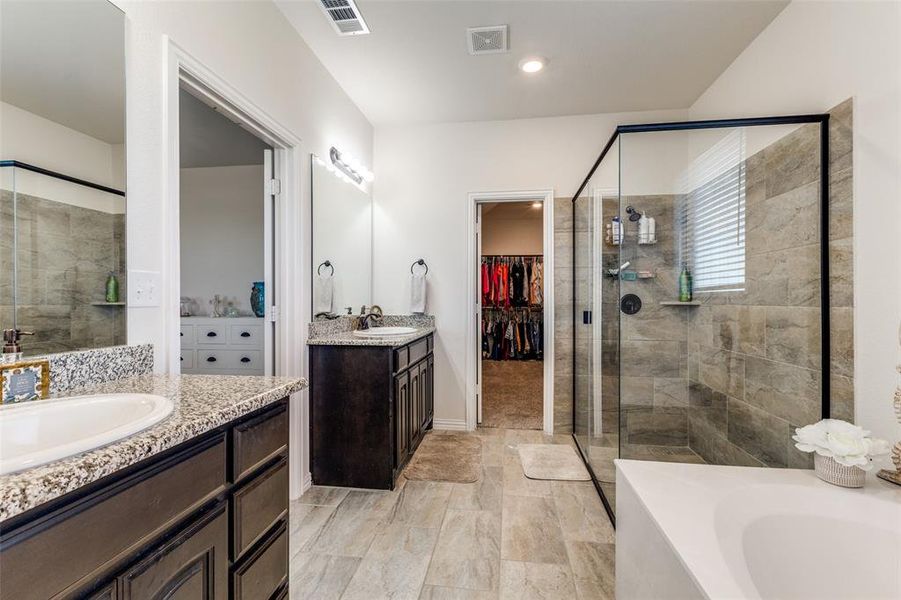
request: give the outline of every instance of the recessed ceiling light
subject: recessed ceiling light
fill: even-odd
[[[521,60],[518,67],[524,72],[529,74],[539,72],[545,67],[546,61],[545,59],[538,57],[532,57]]]
[[[532,203],[532,207],[535,208],[542,208],[543,204],[541,201],[535,201]]]

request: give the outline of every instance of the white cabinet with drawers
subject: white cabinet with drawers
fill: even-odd
[[[181,322],[181,372],[187,374],[213,374],[258,375],[264,374],[264,319],[255,317],[223,318],[195,317],[182,317]]]

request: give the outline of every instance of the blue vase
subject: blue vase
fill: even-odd
[[[265,301],[264,282],[259,281],[257,282],[253,282],[250,300],[252,310],[257,317],[264,317],[265,313]]]

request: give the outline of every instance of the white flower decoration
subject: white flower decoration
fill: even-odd
[[[815,452],[822,456],[830,457],[845,466],[856,466],[869,471],[872,467],[871,461],[873,457],[880,456],[888,453],[890,449],[889,444],[884,440],[869,437],[870,432],[860,427],[844,421],[835,419],[824,419],[815,424],[796,429],[792,439],[796,442],[795,447],[804,452]]]

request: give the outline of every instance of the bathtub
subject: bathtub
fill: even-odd
[[[818,480],[811,470],[771,469],[617,460],[616,600],[684,598],[772,598],[806,600],[847,599],[852,600],[901,599],[901,488],[868,475],[866,487],[856,490],[840,488]]]

